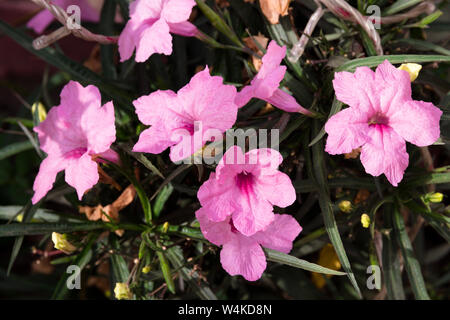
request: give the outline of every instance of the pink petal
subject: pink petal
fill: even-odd
[[[136,46],[136,33],[139,26],[135,21],[129,20],[124,28],[121,33],[118,40],[118,48],[120,56],[120,62],[123,62],[127,60],[132,56]]]
[[[169,25],[162,19],[160,19],[153,23],[154,24],[149,25],[140,33],[139,40],[136,46],[136,62],[145,62],[152,54],[157,53],[168,55],[172,54],[172,37],[170,34]]]
[[[107,151],[116,138],[115,121],[114,107],[112,102],[108,102],[102,107],[91,107],[82,115],[82,127],[86,134],[88,142],[88,150],[96,154],[99,154]]]
[[[36,15],[27,23],[27,27],[33,29],[37,34],[41,34],[51,23],[55,18],[54,17],[48,10],[44,9],[41,11]]]
[[[272,73],[265,76],[262,76],[261,72],[252,80],[251,85],[254,86],[254,93],[256,97],[260,99],[265,100],[269,99],[275,93],[284,77],[286,70],[286,66],[279,66],[273,69]]]
[[[342,102],[360,110],[367,113],[373,113],[379,110],[378,92],[375,81],[375,73],[369,68],[364,66],[356,68],[355,73],[343,72],[337,72],[333,81],[333,85],[337,99]]]
[[[196,4],[194,0],[167,0],[163,6],[162,16],[167,22],[174,23],[178,23],[183,22],[188,20],[191,13],[192,9]]]
[[[266,53],[262,59],[262,66],[258,74],[260,78],[270,77],[279,67],[282,61],[286,54],[286,46],[279,46],[273,39],[269,44]]]
[[[406,144],[402,137],[401,137],[390,127],[378,125],[372,125],[368,132],[369,139],[362,147],[360,159],[367,173],[377,177],[383,172],[392,185],[395,186],[402,180],[404,172],[408,165],[409,160],[409,156],[406,150]]]
[[[97,163],[91,159],[91,157],[88,153],[84,153],[80,158],[71,160],[66,168],[65,173],[65,179],[67,183],[76,189],[79,200],[81,200],[85,192],[94,186],[99,180],[98,167]]]
[[[283,215],[275,214],[275,219],[264,231],[260,231],[251,237],[264,247],[275,250],[285,253],[289,253],[292,248],[293,242],[302,230],[302,228],[296,220],[292,216],[284,214]]]
[[[239,108],[244,106],[245,105],[255,96],[254,91],[254,87],[251,85],[247,86],[246,86],[239,91],[236,96],[235,103]]]
[[[442,111],[431,103],[427,102],[413,100],[401,105],[396,106],[395,112],[392,113],[389,118],[389,124],[394,130],[398,134],[405,139],[405,140],[418,146],[427,146],[433,144],[440,136],[440,128],[439,123]]]
[[[265,199],[269,201],[273,205],[284,208],[291,205],[295,202],[296,198],[296,193],[292,183],[289,177],[285,173],[277,172],[271,175],[263,175],[258,178],[256,183],[256,187],[259,193],[263,195]]]
[[[243,166],[246,162],[246,159],[243,153],[241,148],[238,146],[232,146],[225,152],[222,158],[216,168],[216,179],[233,178],[235,175],[243,170]]]
[[[267,97],[267,102],[278,108],[287,112],[299,112],[305,110],[300,104],[298,104],[294,97],[289,94],[286,92],[280,89],[276,89],[272,95],[268,99]]]
[[[274,219],[273,207],[263,196],[254,190],[255,191],[235,193],[235,202],[240,206],[235,208],[235,211],[232,216],[235,227],[245,236],[250,236],[266,228]]]
[[[216,222],[225,220],[228,216],[232,214],[234,210],[234,191],[235,185],[234,179],[225,179],[217,180],[215,173],[211,173],[209,179],[202,184],[198,191],[197,196],[201,205],[203,206],[203,212],[207,215],[209,219]]]
[[[171,147],[169,156],[172,162],[177,162],[190,157],[192,155],[198,151],[200,151],[202,147],[202,142],[201,137],[194,139],[194,136],[190,134],[188,130],[181,128],[174,131],[171,136],[171,141],[180,141],[175,143]]]
[[[164,127],[155,125],[145,130],[140,134],[138,142],[133,146],[133,152],[143,152],[147,153],[158,154],[162,152],[173,144]]]
[[[56,176],[58,172],[63,170],[66,163],[63,159],[49,156],[42,161],[37,175],[34,182],[33,189],[35,191],[34,195],[32,199],[32,203],[35,204],[40,200],[52,189]]]
[[[237,234],[232,240],[224,244],[220,254],[222,267],[231,275],[242,275],[247,281],[255,281],[260,278],[266,267],[266,257],[260,245],[254,240]]]
[[[130,3],[130,19],[138,23],[146,20],[153,19],[159,19],[161,14],[164,0],[150,0],[152,1],[144,0],[135,0]]]
[[[136,100],[133,101],[133,105],[135,106],[136,112],[140,121],[146,125],[150,125],[159,124],[160,122],[167,123],[174,117],[172,110],[176,110],[178,108],[177,95],[173,91],[169,90],[158,90],[146,96],[142,96]]]
[[[196,217],[199,222],[202,233],[207,240],[218,246],[231,241],[232,237],[234,236],[231,230],[230,219],[228,218],[223,221],[215,222],[210,219],[208,214],[208,210],[202,207],[195,213]]]
[[[96,162],[105,162],[101,160],[104,159],[114,163],[119,164],[120,160],[118,153],[111,149],[108,149],[108,150],[97,155],[101,158],[96,160],[98,161]]]
[[[187,22],[173,23],[168,23],[171,34],[172,33],[187,37],[196,37],[199,32],[196,26],[190,22],[186,21]]]
[[[328,134],[325,151],[331,154],[336,154],[349,153],[354,149],[359,147],[367,141],[367,133],[369,129],[368,122],[368,116],[363,112],[356,108],[351,107],[343,110],[332,116],[325,125],[325,130]]]
[[[258,148],[260,149],[255,149],[248,151],[245,155],[245,164],[258,164],[258,172],[262,175],[272,175],[283,161],[283,157],[277,150],[270,148]]]

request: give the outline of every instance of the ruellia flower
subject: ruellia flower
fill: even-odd
[[[261,246],[288,254],[292,248],[292,243],[299,234],[302,229],[298,222],[292,216],[285,214],[275,214],[272,222],[263,230],[256,233],[251,236],[247,236],[238,231],[235,226],[233,218],[229,217],[222,221],[216,222],[210,219],[206,208],[197,209],[196,216],[200,225],[201,230],[206,239],[218,246],[222,246],[220,254],[220,260],[223,268],[231,275],[242,275],[247,281],[254,281],[259,279],[266,268],[266,258]]]
[[[215,172],[211,173],[209,179],[202,184],[197,195],[205,213],[211,221],[217,222],[224,221],[231,216],[236,229],[245,236],[250,236],[268,227],[274,220],[273,206],[286,207],[292,204],[296,198],[295,190],[288,175],[279,171],[278,167],[283,160],[281,154],[274,149],[264,148],[251,150],[244,155],[240,147],[234,146],[227,150],[217,167]]]
[[[41,149],[47,153],[47,157],[43,160],[33,186],[34,194],[32,200],[33,204],[38,202],[52,187],[58,172],[65,170],[65,179],[68,184],[75,188],[80,200],[85,192],[98,182],[99,178],[96,160],[100,161],[99,156],[112,161],[117,161],[117,154],[109,148],[115,140],[115,119],[113,102],[108,102],[102,108],[100,91],[95,87],[91,85],[84,87],[76,81],[70,81],[63,89],[60,94],[61,100],[60,105],[51,108],[45,121],[41,122],[34,130],[38,135]]]
[[[407,71],[396,69],[387,59],[373,71],[367,67],[358,67],[354,73],[344,72],[336,72],[333,84],[337,99],[351,106],[339,112],[330,118],[325,125],[325,130],[328,134],[325,150],[331,154],[339,154],[348,153],[357,148],[361,147],[360,159],[367,173],[377,177],[384,173],[390,183],[396,187],[401,180],[409,161],[409,157],[406,151],[406,141],[419,146],[427,146],[433,144],[440,136],[439,120],[443,112],[431,103],[412,99],[411,92],[410,76]]]
[[[151,127],[141,133],[133,151],[157,154],[162,152],[170,146],[170,159],[175,162],[185,159],[201,149],[206,142],[212,140],[208,132],[212,131],[222,133],[233,126],[237,117],[237,107],[235,103],[236,87],[229,85],[224,85],[222,77],[210,75],[208,67],[196,74],[187,85],[182,88],[176,93],[170,90],[159,90],[148,95],[141,97],[133,102],[140,121]]]
[[[52,3],[60,7],[65,10],[71,5],[75,5],[79,7],[81,16],[80,17],[83,21],[98,22],[100,17],[100,11],[96,8],[87,0],[53,0]],[[33,29],[37,34],[41,34],[52,22],[55,18],[50,11],[44,9],[35,16],[27,23],[27,27]]]
[[[312,113],[298,104],[294,97],[279,88],[280,84],[284,77],[286,70],[286,66],[279,65],[286,54],[286,46],[279,47],[276,42],[272,40],[269,44],[266,54],[262,57],[262,66],[258,73],[251,82],[251,84],[243,88],[237,95],[236,100],[236,104],[241,107],[247,104],[254,97],[268,102],[278,108],[288,112],[298,112],[309,115]]]
[[[136,48],[136,53],[135,60],[138,62],[145,62],[152,54],[157,53],[168,55],[172,54],[172,37],[170,33],[186,36],[195,36],[198,31],[194,25],[187,21],[195,4],[194,0],[136,0],[130,4],[130,18],[120,36],[118,42],[121,63],[130,58]]]

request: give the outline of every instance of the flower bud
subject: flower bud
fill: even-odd
[[[403,70],[408,72],[410,76],[410,81],[412,82],[417,78],[422,67],[420,64],[412,63],[408,63],[404,64],[401,64],[400,67],[398,67],[399,70]]]
[[[147,265],[148,266],[146,266],[142,268],[142,272],[145,274],[149,273],[151,271],[151,267]]]
[[[132,294],[127,283],[121,283],[117,282],[116,285],[114,289],[115,298],[119,300],[128,300],[132,299]]]
[[[438,192],[435,193],[427,194],[425,198],[427,200],[430,202],[434,203],[438,203],[442,202],[443,198],[444,195],[442,193]]]
[[[368,228],[370,225],[371,220],[370,219],[369,215],[368,215],[365,213],[361,215],[361,223],[363,227],[364,228]]]
[[[351,202],[347,200],[344,200],[340,202],[338,206],[341,211],[345,213],[348,213],[352,211],[352,206]]]
[[[77,248],[67,240],[67,235],[54,232],[52,234],[52,239],[55,248],[67,254],[70,254],[74,252]]]
[[[35,113],[37,108],[38,116],[38,118],[40,122],[43,122],[46,118],[47,114],[45,108],[43,104],[39,102],[37,102],[32,105],[31,111],[34,116]]]
[[[169,223],[167,221],[163,224],[162,228],[162,232],[164,233],[167,233],[169,227]]]

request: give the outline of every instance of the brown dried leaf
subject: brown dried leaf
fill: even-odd
[[[258,54],[259,56],[263,56],[263,52],[260,50],[260,46],[262,48],[266,48],[268,44],[269,39],[265,37],[260,33],[256,36],[243,38],[243,40],[247,47]],[[262,65],[262,60],[254,56],[252,56],[252,62],[257,72],[258,71],[259,71]],[[256,40],[257,44],[255,42]]]
[[[286,16],[288,13],[288,11],[290,0],[260,0],[260,3],[261,9],[263,13],[272,25],[273,24],[277,24],[279,21],[279,15]]]

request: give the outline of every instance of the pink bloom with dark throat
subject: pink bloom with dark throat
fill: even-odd
[[[185,159],[201,149],[207,141],[213,140],[207,133],[213,131],[222,133],[233,126],[236,120],[238,108],[235,103],[236,87],[229,85],[224,85],[222,77],[210,75],[208,66],[202,71],[196,74],[187,85],[182,88],[176,93],[170,90],[159,90],[147,96],[143,96],[133,102],[140,121],[145,124],[152,126],[140,134],[139,139],[133,149],[134,152],[143,152],[157,154],[170,147],[170,159],[174,162]]]
[[[257,232],[251,236],[247,236],[238,231],[234,224],[233,219],[229,217],[222,221],[216,222],[210,219],[206,208],[201,208],[196,212],[196,216],[199,222],[201,230],[206,239],[214,244],[222,247],[220,254],[220,260],[223,268],[231,275],[242,275],[247,281],[254,281],[259,279],[266,268],[266,258],[261,246],[288,254],[292,248],[292,243],[301,231],[302,229],[298,223],[292,216],[284,214],[275,214],[272,222],[265,230]]]
[[[194,0],[136,0],[130,4],[130,19],[127,23],[119,38],[118,43],[121,62],[128,60],[136,49],[135,61],[140,62],[145,62],[152,54],[157,53],[168,55],[172,54],[172,37],[170,33],[186,36],[195,36],[198,32],[196,27],[188,21],[192,8],[196,5]]]
[[[102,157],[111,161],[118,161],[117,154],[109,148],[115,140],[115,123],[114,108],[112,102],[108,102],[102,108],[100,91],[95,87],[91,85],[84,87],[77,82],[71,81],[61,90],[61,104],[50,109],[46,119],[33,129],[38,135],[41,149],[47,153],[47,157],[43,160],[33,186],[34,194],[32,201],[35,205],[52,187],[58,172],[65,170],[65,179],[68,184],[75,188],[80,200],[85,192],[96,184],[99,179],[96,158]]]
[[[274,220],[273,206],[286,207],[292,204],[296,198],[296,193],[289,176],[279,171],[278,167],[283,160],[281,155],[278,151],[271,149],[255,149],[243,154],[240,147],[232,146],[224,155],[217,167],[215,173],[211,173],[209,178],[200,188],[197,195],[203,210],[210,220],[217,222],[224,221],[231,216],[236,229],[245,236],[250,236],[268,227]]]
[[[360,159],[367,173],[377,177],[384,173],[391,184],[396,187],[402,179],[404,172],[408,165],[409,157],[406,151],[406,141],[419,146],[427,146],[433,144],[440,136],[439,120],[443,112],[431,103],[412,99],[411,92],[410,75],[405,71],[397,69],[386,59],[374,72],[369,67],[358,67],[354,73],[344,72],[336,72],[333,84],[337,99],[350,106],[331,117],[325,125],[325,130],[328,134],[325,150],[331,154],[338,154],[349,153],[354,149],[361,147]]]
[[[288,112],[299,112],[308,115],[312,114],[309,110],[305,109],[299,104],[297,102],[294,97],[279,88],[280,84],[284,77],[286,71],[286,67],[280,65],[286,54],[286,46],[279,47],[276,42],[272,40],[269,44],[266,54],[262,57],[262,66],[260,70],[248,86],[245,86],[238,94],[236,98],[236,104],[241,107],[247,104],[251,98],[257,98],[268,102],[278,108]]]

